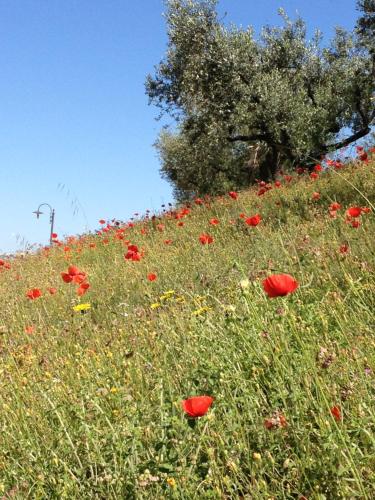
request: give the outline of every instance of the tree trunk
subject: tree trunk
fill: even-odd
[[[259,166],[259,179],[267,182],[274,179],[278,168],[278,149],[274,146],[270,146],[267,151]]]

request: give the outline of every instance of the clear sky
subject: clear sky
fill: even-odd
[[[41,202],[48,202],[56,208],[56,230],[60,236],[97,229],[99,218],[129,219],[133,212],[159,208],[161,204],[172,201],[171,187],[160,178],[158,159],[152,146],[161,124],[154,120],[158,111],[149,105],[144,90],[144,78],[162,58],[166,47],[165,23],[161,15],[164,9],[163,0],[0,0],[0,197],[2,208],[0,239],[0,253],[20,249],[24,243],[48,243],[48,215],[43,215],[38,221],[32,213]],[[228,22],[254,26],[257,31],[265,24],[280,24],[276,8],[283,7],[292,18],[298,11],[307,22],[310,29],[319,28],[330,38],[334,24],[353,29],[356,19],[355,0],[219,0],[219,10]]]

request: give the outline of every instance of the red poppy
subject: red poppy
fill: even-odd
[[[264,420],[264,425],[266,429],[270,430],[278,428],[283,428],[287,426],[287,422],[285,416],[279,412],[275,412],[273,416]]]
[[[258,214],[257,214],[253,216],[245,219],[245,223],[249,226],[253,226],[254,227],[258,225],[262,219],[260,215]]]
[[[54,240],[55,239],[58,237],[58,234],[56,233],[52,233],[51,236]]]
[[[340,203],[335,202],[331,204],[330,203],[329,209],[332,211],[336,211],[342,208]]]
[[[211,218],[213,219],[210,219],[209,223],[212,225],[218,225],[220,221],[216,218]]]
[[[72,276],[68,273],[62,272],[61,275],[62,278],[65,283],[69,283],[72,282],[73,276]]]
[[[172,240],[170,239],[167,240],[166,241],[165,239],[164,244],[168,245],[172,244]]]
[[[278,179],[276,182],[275,180],[275,187],[281,187],[282,184],[281,183]]]
[[[33,327],[35,326],[26,326],[25,329],[25,333],[30,334],[32,334],[33,333],[35,328]]]
[[[296,171],[298,175],[302,175],[305,171],[306,170],[302,167],[297,167]]]
[[[196,203],[194,204],[201,205],[205,202],[200,198],[197,198],[193,201]]]
[[[313,171],[310,175],[310,178],[314,180],[318,179],[319,177],[318,173],[314,172]]]
[[[263,288],[269,298],[272,298],[281,296],[285,296],[293,292],[297,289],[299,285],[297,281],[291,276],[287,274],[279,274],[277,275],[272,275],[267,278],[263,281]]]
[[[48,292],[52,295],[54,295],[57,291],[57,289],[53,287],[49,287],[51,288],[48,288]]]
[[[314,166],[314,170],[315,172],[319,172],[323,170],[323,167],[319,164],[318,164]]]
[[[77,295],[80,296],[84,295],[90,287],[89,283],[82,283],[77,289]]]
[[[199,240],[201,243],[202,244],[210,244],[215,240],[209,235],[204,233],[199,236]]]
[[[86,274],[84,273],[80,273],[78,274],[73,276],[72,279],[73,283],[78,284],[79,284],[83,283],[86,279]]]
[[[235,200],[238,198],[238,193],[234,191],[231,191],[228,193],[231,198]]]
[[[349,246],[345,244],[344,244],[339,247],[339,250],[341,254],[346,254],[349,250]]]
[[[185,222],[181,221],[177,223],[177,226],[181,227],[184,226],[184,223]]]
[[[341,411],[339,407],[337,406],[333,406],[330,410],[331,414],[335,419],[337,421],[341,421],[342,419]]]
[[[357,228],[360,227],[360,223],[361,224],[359,220],[355,219],[356,220],[352,220],[350,223],[353,228]]]
[[[312,195],[312,199],[315,200],[319,200],[321,196],[319,192],[314,192]]]
[[[265,194],[267,190],[265,188],[261,188],[257,193],[258,196],[261,196]]]
[[[138,249],[137,245],[129,244],[128,245],[128,250],[124,257],[126,260],[139,261],[141,260],[141,256]]]
[[[150,273],[147,275],[147,279],[151,282],[155,281],[157,279],[157,275],[154,273]]]
[[[364,162],[367,163],[368,161],[368,155],[366,151],[362,152],[359,156],[359,159]]]
[[[75,266],[72,265],[68,267],[68,272],[70,276],[74,276],[79,274],[81,273],[79,269]]]
[[[371,208],[369,207],[361,207],[361,209],[362,213],[366,213],[366,214],[371,212]]]
[[[103,219],[100,219],[99,222],[99,224],[103,225],[104,224],[107,222]]]
[[[138,252],[130,250],[128,250],[128,251],[124,256],[124,257],[126,260],[139,261],[141,260],[141,256]]]
[[[33,300],[42,296],[42,293],[40,289],[36,288],[32,289],[30,289],[26,294],[27,297],[31,300]]]
[[[183,409],[188,416],[193,418],[200,417],[205,415],[212,404],[214,400],[211,396],[197,396],[196,397],[192,397],[182,401],[182,405]]]
[[[362,211],[361,207],[360,207],[354,206],[356,207],[350,207],[346,212],[348,216],[355,218],[360,216],[362,212]]]

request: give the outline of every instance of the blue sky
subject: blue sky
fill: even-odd
[[[32,213],[41,202],[48,202],[56,208],[56,230],[60,236],[94,230],[100,218],[128,219],[135,212],[147,209],[157,210],[161,204],[172,201],[171,187],[160,178],[158,159],[152,146],[161,124],[154,120],[158,111],[149,105],[144,90],[144,79],[163,56],[167,42],[162,12],[164,8],[162,0],[0,0],[0,196],[3,214],[0,236],[0,253],[20,249],[26,242],[47,244],[49,232],[47,214],[37,220]],[[293,17],[297,10],[307,22],[310,29],[319,28],[329,37],[335,24],[352,30],[356,20],[355,0],[220,0],[219,13],[227,12],[226,21],[253,26],[258,30],[264,24],[280,24],[276,9],[281,6]]]

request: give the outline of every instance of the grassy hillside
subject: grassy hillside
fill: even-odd
[[[190,209],[181,209],[126,225],[103,226],[102,233],[54,244],[55,248],[0,264],[1,307],[0,312],[1,392],[0,491],[4,498],[235,499],[324,499],[375,498],[375,336],[375,216],[375,162],[370,160],[321,174],[315,180],[305,175],[281,179],[281,184],[260,195],[258,189],[212,200],[196,200]],[[262,286],[266,277],[286,272],[300,284],[296,291],[283,297],[269,298]],[[215,400],[204,416],[188,419],[180,403],[188,397],[210,395]],[[261,223],[251,227],[246,219],[259,213]],[[349,207],[363,207],[357,217],[347,216]]]

